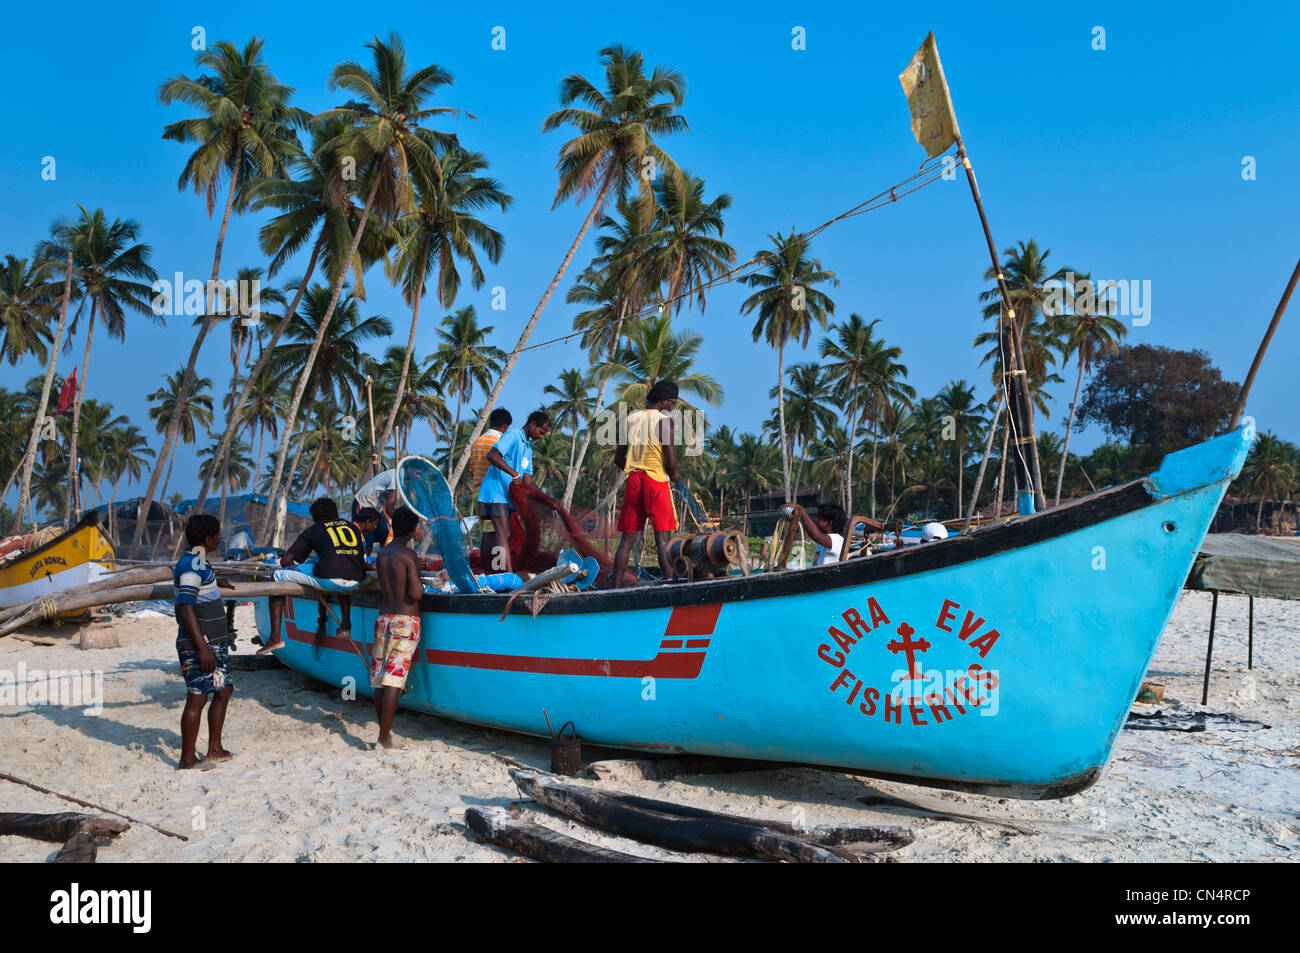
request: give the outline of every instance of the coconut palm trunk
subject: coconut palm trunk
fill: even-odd
[[[74,521],[79,517],[80,503],[79,432],[81,406],[84,399],[90,354],[97,313],[98,301],[92,300],[80,378],[73,406],[73,419],[71,428],[69,478],[65,496],[65,521]]]
[[[1076,383],[1076,387],[1070,409],[1067,424],[1061,462],[1058,468],[1057,480],[1053,506],[1059,505],[1062,491],[1064,472],[1068,458],[1072,429],[1081,387],[1082,378],[1084,371],[1083,349],[1081,346],[1078,364],[1078,373]]]
[[[850,413],[849,452],[849,458],[847,466],[847,478],[849,486],[848,503],[852,504],[852,475],[855,438],[858,426],[857,377],[856,368],[851,377],[850,389],[852,396]],[[853,515],[850,507],[846,507],[846,515],[851,519]],[[874,519],[874,487],[873,489],[872,510],[871,514]]]
[[[994,518],[1000,517],[1005,491],[1006,460],[1011,426],[1010,422],[1011,412],[1008,407],[1007,417],[1004,423],[998,483],[997,506]],[[1006,399],[1006,392],[1004,388],[1004,399]]]
[[[981,490],[992,445],[997,433],[999,421],[1006,403],[1006,395],[1004,390],[994,418],[989,430],[969,509],[967,511],[962,531],[964,533],[973,518]]]
[[[784,485],[786,501],[792,501],[791,492],[791,474],[787,436],[784,393],[784,340],[778,348],[778,408]]]
[[[160,460],[171,452],[177,441],[178,437],[180,415],[184,412],[194,380],[197,361],[206,337],[215,323],[217,317],[213,312],[213,293],[220,269],[225,239],[240,178],[240,164],[236,163],[232,169],[229,189],[215,248],[211,277],[205,293],[205,317],[192,347],[171,417],[167,425]],[[154,467],[148,486],[138,505],[137,527],[134,542],[139,545],[145,522],[144,515],[153,501],[159,478],[159,467]]]
[[[604,398],[609,380],[602,376],[598,389],[593,413],[589,420],[580,451],[571,465],[562,502],[565,509],[570,508],[580,472],[590,447],[593,435],[593,422],[604,408]],[[615,357],[621,333],[621,327],[627,311],[627,303],[625,299],[621,304],[619,318],[614,327],[609,349],[609,354],[611,361]]]
[[[273,519],[276,527],[272,545],[278,545],[283,529],[287,499],[282,498],[281,487],[290,436],[317,356],[337,305],[347,274],[346,264],[354,261],[372,210],[380,181],[378,173],[372,175],[372,183],[352,242],[335,279],[330,300],[314,339],[285,418],[285,429],[278,446],[276,467],[269,493],[267,511],[260,534],[265,537]]]
[[[372,476],[377,475],[380,469],[379,464],[381,450],[386,444],[391,433],[404,396],[414,349],[420,309],[424,292],[424,281],[420,280],[414,301],[408,339],[394,400],[382,429],[380,438],[371,449]]]
[[[59,319],[54,339],[51,343],[45,378],[27,449],[23,458],[22,471],[22,481],[15,514],[15,529],[21,529],[25,514],[29,512],[31,483],[39,437],[48,406],[57,357],[61,346],[70,302],[73,266],[73,252],[69,250],[66,263],[64,287]]]
[[[454,493],[459,479],[467,466],[474,443],[483,432],[490,412],[494,408],[520,354],[536,326],[541,315],[568,268],[589,228],[603,207],[605,198],[611,185],[611,179],[606,178],[595,198],[591,208],[553,278],[547,287],[508,357],[500,375],[488,397],[466,447],[453,469],[449,482],[450,490]]]
[[[228,419],[217,453],[223,459],[228,454],[241,413],[255,384],[271,359],[274,348],[294,317],[314,271],[321,250],[325,242],[323,231],[313,248],[305,273],[289,308],[277,326],[269,342],[261,349],[258,360],[249,374]],[[196,509],[204,505],[212,486],[213,475],[210,471],[204,481],[197,500]],[[262,455],[259,445],[259,461],[257,475],[261,474]]]

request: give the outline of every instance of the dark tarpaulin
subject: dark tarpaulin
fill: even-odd
[[[1203,542],[1185,587],[1190,589],[1209,590],[1278,599],[1300,600],[1300,538],[1253,536],[1238,534],[1209,534]]]

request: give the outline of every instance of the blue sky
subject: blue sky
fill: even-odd
[[[1150,324],[1130,329],[1128,341],[1208,350],[1229,379],[1241,380],[1300,248],[1294,237],[1300,185],[1293,163],[1300,145],[1293,41],[1300,19],[1293,5],[1252,6],[1250,14],[1209,4],[999,4],[992,12],[969,5],[753,5],[716,11],[699,4],[612,4],[568,16],[535,4],[343,4],[71,4],[61,6],[57,49],[48,43],[50,9],[24,4],[9,10],[0,43],[0,79],[9,95],[5,142],[0,147],[0,253],[27,255],[55,219],[85,205],[139,221],[159,274],[207,277],[218,222],[207,218],[201,198],[175,187],[188,147],[161,140],[161,126],[191,113],[158,102],[157,84],[176,73],[195,74],[191,28],[202,25],[210,42],[261,37],[276,78],[298,89],[296,104],[316,112],[342,101],[326,85],[337,61],[366,58],[370,36],[399,30],[413,64],[437,62],[456,78],[437,103],[465,108],[478,117],[443,124],[488,158],[516,205],[496,223],[507,236],[507,251],[480,293],[466,287],[456,306],[474,303],[504,349],[513,343],[586,213],[572,203],[552,211],[556,151],[567,135],[540,133],[562,76],[575,71],[599,80],[598,49],[620,41],[685,73],[688,132],[662,143],[682,166],[733,197],[725,236],[745,260],[775,232],[816,225],[913,172],[925,156],[913,139],[897,76],[929,29],[934,31],[999,248],[1033,237],[1052,250],[1050,261],[1108,278],[1151,281]],[[914,387],[929,395],[956,377],[990,386],[970,339],[983,328],[978,301],[988,255],[965,183],[940,182],[893,206],[838,224],[816,240],[814,251],[842,282],[832,293],[840,316],[860,312],[903,349]],[[746,289],[729,285],[712,292],[705,315],[683,312],[677,324],[704,334],[700,367],[720,379],[727,398],[712,420],[755,431],[769,410],[775,352],[750,342],[751,321],[737,314]],[[124,344],[96,335],[88,390],[152,433],[144,397],[189,354],[190,319],[173,317],[165,328],[135,320]],[[1300,315],[1283,322],[1248,407],[1262,428],[1300,441],[1292,394]],[[527,352],[505,390],[505,405],[528,410],[562,367],[586,365],[575,345]],[[254,240],[262,218],[245,215],[231,222],[222,272],[264,263]],[[535,341],[566,333],[574,311],[562,294],[593,252],[589,236],[537,329]],[[404,343],[409,314],[377,270],[364,311],[389,316]],[[222,335],[206,346],[200,371],[224,386],[230,370]],[[0,369],[0,384],[13,389],[42,369],[31,363]],[[416,353],[428,353],[440,310],[425,307]],[[180,456],[172,485],[195,491],[193,456]],[[1046,425],[1060,431],[1074,381],[1070,376]],[[489,310],[489,288],[505,287],[507,310]],[[82,359],[80,339],[58,367],[64,374]],[[506,51],[490,48],[495,26],[506,28]],[[58,162],[55,181],[40,177],[45,155]],[[795,26],[805,28],[806,50],[791,49]],[[1075,441],[1084,450],[1101,441],[1095,429]],[[1093,50],[1094,27],[1105,28],[1105,51]],[[1256,179],[1242,180],[1246,156],[1255,158]]]

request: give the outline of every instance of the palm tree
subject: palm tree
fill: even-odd
[[[778,407],[781,437],[782,472],[787,500],[791,492],[790,446],[786,424],[784,350],[787,343],[794,339],[805,349],[814,323],[825,328],[828,315],[834,314],[834,302],[815,286],[825,284],[838,285],[834,272],[824,270],[819,259],[808,257],[809,240],[793,231],[789,236],[769,235],[773,248],[758,251],[754,257],[765,270],[745,275],[741,280],[744,284],[761,289],[742,302],[740,311],[742,315],[758,310],[758,319],[752,331],[755,342],[762,337],[778,352]]]
[[[213,417],[213,404],[211,396],[205,392],[212,386],[212,380],[202,377],[194,379],[187,398],[180,398],[180,385],[184,379],[184,368],[174,374],[164,374],[164,386],[146,396],[153,404],[148,411],[149,418],[155,421],[157,433],[164,434],[174,421],[180,441],[188,445],[193,444],[197,437],[198,428],[210,429]],[[160,456],[156,460],[155,472],[166,463],[166,473],[160,497],[165,498],[179,442],[173,442],[171,451],[166,461]]]
[[[937,394],[940,410],[952,428],[954,461],[956,476],[956,500],[954,513],[958,515],[962,512],[964,474],[967,450],[972,440],[977,440],[986,422],[982,412],[982,406],[975,399],[975,387],[962,380],[951,382]]]
[[[163,105],[181,102],[198,108],[202,115],[164,126],[163,139],[199,145],[189,157],[177,183],[180,191],[191,186],[196,194],[205,194],[208,215],[212,216],[222,182],[227,182],[226,202],[215,246],[204,320],[195,339],[180,385],[176,413],[182,412],[191,389],[202,344],[216,319],[211,302],[220,271],[224,242],[231,215],[248,207],[252,181],[257,177],[283,176],[287,160],[299,150],[296,130],[305,126],[309,114],[288,104],[295,90],[276,81],[262,58],[263,41],[254,37],[242,49],[223,41],[198,54],[195,65],[211,71],[194,79],[182,75],[165,81],[158,90]],[[139,504],[135,542],[140,543],[146,523],[145,516],[154,498],[163,459],[170,457],[180,419],[168,423],[158,463]]]
[[[220,446],[228,448],[243,420],[243,407],[253,394],[254,384],[264,378],[272,352],[293,319],[319,262],[323,265],[331,283],[341,274],[352,270],[355,294],[364,298],[364,270],[388,252],[387,237],[372,229],[365,233],[356,253],[348,258],[362,211],[348,200],[345,185],[346,167],[330,147],[348,126],[340,116],[311,122],[312,145],[310,154],[296,152],[287,163],[299,174],[297,179],[280,177],[258,178],[250,187],[250,209],[274,208],[280,211],[259,231],[259,246],[270,258],[267,277],[272,277],[304,246],[310,244],[311,251],[303,277],[290,285],[297,289],[289,308],[277,323],[268,341],[263,341],[258,360],[246,378],[242,390],[230,409]],[[204,481],[196,505],[201,508],[211,488],[209,481]]]
[[[0,267],[0,361],[7,361],[12,368],[29,354],[42,363],[48,358],[48,345],[52,338],[50,323],[57,297],[57,286],[51,278],[53,267],[50,262],[38,262],[34,264],[9,254]]]
[[[75,478],[70,482],[63,511],[74,518],[79,514],[80,455],[79,450],[81,407],[85,396],[92,342],[97,318],[111,338],[124,341],[128,310],[162,323],[151,306],[152,286],[158,275],[148,262],[151,252],[150,245],[137,242],[140,226],[135,221],[115,219],[110,223],[102,208],[91,213],[81,205],[80,216],[64,239],[51,240],[41,253],[48,258],[60,257],[66,250],[62,242],[71,240],[76,274],[75,296],[90,303],[81,373],[73,403],[69,461]],[[78,321],[75,317],[68,332],[70,340],[76,334]]]
[[[694,300],[703,315],[706,302],[705,284],[726,272],[737,257],[735,249],[720,238],[724,230],[722,214],[732,204],[732,197],[724,192],[711,202],[704,201],[704,180],[683,171],[681,176],[664,176],[655,186],[654,192],[659,209],[654,228],[648,237],[650,246],[662,255],[665,272],[664,300],[671,303],[676,314],[684,304]]]
[[[356,396],[365,385],[365,356],[367,343],[388,337],[393,331],[392,323],[384,316],[361,317],[361,301],[349,293],[336,302],[334,313],[338,320],[326,324],[328,309],[335,296],[329,287],[317,283],[309,289],[300,308],[284,335],[285,341],[274,349],[268,367],[273,374],[283,380],[298,378],[306,382],[304,391],[309,402],[324,399],[337,405],[342,413],[355,413],[358,409]]]
[[[1127,331],[1125,324],[1113,316],[1113,300],[1109,296],[1109,289],[1098,289],[1092,281],[1091,274],[1084,276],[1087,282],[1084,294],[1076,298],[1076,306],[1073,314],[1055,316],[1055,325],[1064,332],[1066,340],[1062,353],[1063,360],[1068,360],[1072,353],[1076,355],[1078,370],[1075,389],[1066,426],[1061,465],[1058,469],[1054,505],[1059,505],[1065,468],[1083,376],[1091,371],[1093,362],[1103,355],[1115,353]]]
[[[436,168],[415,168],[416,209],[397,224],[398,242],[389,275],[401,281],[403,296],[413,310],[403,369],[410,367],[421,302],[429,272],[436,272],[435,287],[439,304],[446,309],[455,302],[461,283],[456,259],[462,259],[469,266],[471,285],[478,290],[486,280],[475,251],[476,245],[494,265],[499,262],[505,243],[501,233],[475,217],[476,213],[495,207],[504,213],[514,200],[502,190],[497,180],[479,175],[489,164],[481,154],[454,149],[441,155]],[[393,409],[382,429],[378,446],[385,446],[406,385],[406,373],[399,378]],[[477,357],[471,363],[482,366]]]
[[[48,375],[52,377],[57,345],[51,350],[48,346],[54,337],[48,325],[58,305],[58,287],[54,278],[58,263],[37,261],[29,267],[28,260],[8,256],[0,274],[0,359],[7,359],[12,367],[28,353],[36,355],[38,360],[48,363]],[[24,455],[20,455],[12,465],[2,469],[12,472],[0,493],[0,502],[4,499],[23,468]],[[16,449],[24,439],[16,426],[6,437],[6,446]],[[5,424],[11,426],[17,425],[19,418],[6,415]],[[17,530],[22,521],[22,515],[18,512],[13,530]],[[38,425],[44,416],[44,404],[34,423]],[[39,426],[34,426],[31,431],[39,433]],[[66,306],[60,316],[66,316]]]
[[[736,440],[734,455],[733,484],[736,491],[745,495],[744,530],[748,535],[752,497],[770,491],[774,481],[772,475],[780,462],[773,446],[756,435],[749,433],[741,433]]]
[[[1270,432],[1259,433],[1256,443],[1245,461],[1241,476],[1243,484],[1259,496],[1256,523],[1256,533],[1262,532],[1262,514],[1266,500],[1291,491],[1295,487],[1300,470],[1287,443]]]
[[[597,243],[598,255],[566,295],[567,302],[592,306],[574,316],[573,330],[582,332],[581,342],[593,367],[616,358],[622,337],[623,326],[629,316],[638,317],[645,302],[655,297],[667,273],[665,257],[650,242],[650,232],[636,203],[625,197],[617,202],[618,218],[607,216],[600,223]],[[566,483],[563,505],[569,508],[593,435],[589,425]],[[608,377],[600,374],[592,418],[604,409]]]
[[[500,373],[504,351],[486,343],[488,335],[494,330],[493,326],[479,326],[474,306],[470,305],[444,317],[436,334],[438,345],[430,360],[443,389],[449,389],[456,394],[456,409],[448,454],[448,459],[454,459],[454,451],[459,433],[462,405],[472,399],[475,387],[487,391],[493,378]]]
[[[713,461],[712,489],[718,501],[718,513],[720,523],[726,520],[726,488],[737,474],[736,462],[737,450],[736,437],[731,427],[723,425],[714,429],[707,437],[706,444],[707,457]]]
[[[577,73],[564,78],[559,86],[562,108],[549,115],[542,126],[545,133],[572,124],[580,133],[561,147],[557,168],[560,180],[552,208],[573,197],[577,202],[594,195],[590,209],[560,265],[522,331],[486,401],[467,446],[456,463],[449,481],[453,491],[467,464],[474,440],[483,432],[488,416],[549,300],[565,274],[586,233],[612,196],[625,197],[634,179],[639,179],[646,224],[651,221],[653,171],[680,176],[675,162],[655,140],[688,129],[685,118],[675,112],[686,96],[684,78],[673,69],[659,65],[647,76],[642,54],[619,45],[603,48],[600,55],[605,65],[605,92]]]
[[[871,493],[870,516],[875,517],[879,434],[888,421],[888,414],[895,402],[907,407],[915,396],[915,390],[901,380],[909,374],[908,368],[900,362],[901,347],[888,345],[874,334],[879,318],[866,323],[859,314],[850,314],[847,321],[830,326],[831,335],[823,340],[820,350],[822,359],[829,359],[828,370],[837,389],[848,395],[850,452],[847,457],[846,509],[852,514],[854,482],[853,469],[856,453],[856,437],[863,425],[869,421],[872,441]]]
[[[28,512],[32,475],[41,433],[43,429],[54,375],[57,355],[63,343],[71,295],[74,261],[74,250],[72,246],[72,225],[67,222],[56,222],[52,228],[52,238],[67,249],[61,257],[64,268],[63,290],[59,310],[59,319],[51,345],[41,392],[32,419],[32,425],[22,463],[22,480],[16,510],[15,530],[20,528]],[[42,246],[38,246],[36,257],[38,265],[50,260],[50,268],[54,267],[54,262],[40,254]]]
[[[1073,270],[1066,268],[1050,269],[1047,263],[1050,249],[1040,251],[1034,239],[1003,251],[1004,259],[1000,268],[1011,306],[1015,313],[1015,319],[1009,326],[1013,351],[1024,348],[1027,329],[1044,315],[1043,309],[1053,294],[1049,285],[1062,283]],[[1039,462],[1036,455],[1036,443],[1027,444],[1030,449],[1030,472],[1033,480],[1037,508],[1046,506]],[[984,312],[985,318],[998,319],[1003,309],[1000,290],[996,285],[980,294],[980,300],[987,302]],[[1021,367],[1017,353],[1012,353],[1011,370],[1026,370],[1033,377],[1026,352],[1026,365]],[[1025,424],[1029,431],[1026,437],[1035,438],[1032,401]],[[996,281],[999,269],[991,267],[984,274],[985,281]]]
[[[593,414],[594,402],[591,396],[593,373],[575,368],[560,371],[558,378],[559,385],[547,384],[543,392],[555,398],[547,408],[557,432],[567,428],[570,432],[569,449],[569,467],[565,474],[572,474],[574,467],[574,457],[577,446],[577,431],[579,426],[587,421]]]
[[[635,409],[643,406],[650,387],[659,380],[672,380],[677,383],[682,395],[690,394],[712,406],[720,406],[724,393],[723,387],[712,376],[693,369],[703,338],[692,331],[674,332],[668,314],[636,321],[629,330],[623,347],[615,360],[603,366],[599,372],[622,386],[615,403],[621,403]],[[677,404],[684,411],[698,409],[689,399],[683,396]]]
[[[365,171],[360,181],[367,183],[366,196],[345,262],[353,261],[373,211],[382,223],[390,223],[412,207],[412,169],[438,169],[437,147],[454,144],[454,138],[420,126],[422,121],[457,110],[446,107],[431,107],[426,104],[439,87],[452,84],[451,74],[433,64],[408,73],[404,43],[395,32],[384,41],[375,36],[367,46],[373,54],[370,69],[351,61],[337,65],[331,74],[330,89],[345,89],[359,98],[320,115],[317,119],[344,118],[347,125],[326,148],[340,157],[353,157]],[[343,288],[345,272],[342,268],[333,280],[332,293],[288,408],[262,533],[275,521],[274,541],[278,541],[283,525],[283,509],[279,506],[280,485],[290,437],[309,382],[312,367],[329,326]]]
[[[814,362],[793,364],[788,370],[789,392],[786,406],[792,441],[799,451],[799,460],[794,481],[794,489],[796,493],[801,485],[803,467],[811,444],[839,422],[830,405],[834,399],[831,379],[822,366]],[[774,413],[764,428],[765,432],[779,433],[779,419],[774,407]],[[772,398],[778,398],[777,388],[773,387],[768,394]]]
[[[812,447],[810,451],[814,461],[810,472],[811,478],[823,488],[835,487],[841,506],[848,510],[849,492],[847,475],[851,467],[851,442],[844,428],[837,424],[828,429]]]
[[[112,462],[108,472],[113,488],[110,503],[114,502],[118,494],[122,477],[128,477],[131,482],[139,481],[143,475],[146,462],[155,458],[155,451],[148,446],[147,440],[139,428],[131,424],[126,424],[115,429],[111,435],[105,457]]]
[[[439,379],[436,364],[422,361],[412,355],[407,375],[407,384],[396,412],[391,411],[396,401],[398,380],[402,377],[402,362],[406,357],[405,348],[397,346],[387,348],[382,362],[371,365],[370,371],[374,381],[374,403],[376,408],[394,417],[394,443],[396,447],[395,459],[406,455],[410,433],[416,422],[422,420],[428,424],[436,444],[453,429],[447,407],[443,399],[443,386]],[[383,456],[384,447],[378,446],[379,455]],[[367,452],[369,444],[368,440],[362,452]]]

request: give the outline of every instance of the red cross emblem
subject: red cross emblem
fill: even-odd
[[[902,639],[891,640],[885,647],[894,654],[901,652],[906,654],[908,665],[908,673],[903,680],[924,680],[923,674],[917,670],[915,660],[915,653],[927,651],[932,645],[923,638],[913,641],[910,638],[916,631],[904,621],[897,630]]]

